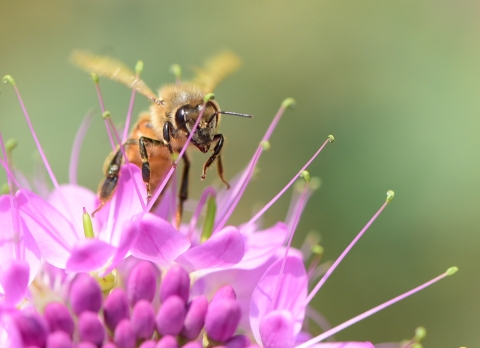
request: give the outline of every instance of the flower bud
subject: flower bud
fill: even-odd
[[[183,300],[177,295],[172,295],[165,300],[162,304],[159,310],[155,319],[156,324],[158,332],[162,335],[172,335],[176,336],[181,332],[186,313],[185,304]]]
[[[195,298],[190,302],[184,322],[183,328],[181,333],[185,338],[189,340],[193,340],[197,338],[204,325],[206,315],[208,307],[208,301],[206,297],[202,295]]]
[[[156,348],[157,344],[156,342],[152,340],[147,340],[149,341],[145,341],[138,347],[141,348]]]
[[[104,321],[107,327],[113,332],[120,321],[124,319],[128,319],[130,314],[130,310],[128,302],[127,297],[123,289],[119,288],[115,288],[104,301],[104,308],[103,313],[104,317]]]
[[[46,341],[48,333],[48,326],[46,320],[42,316],[35,312],[31,311],[23,311],[18,313],[17,314],[14,320],[19,332],[23,342],[25,346],[34,346],[43,347]]]
[[[134,348],[136,343],[136,339],[131,322],[127,319],[123,319],[117,326],[114,333],[114,342],[117,348]]]
[[[73,319],[69,311],[66,306],[62,303],[58,302],[49,302],[45,308],[44,313],[44,317],[48,323],[51,332],[62,331],[66,333],[71,337],[72,337],[74,330],[74,324]]]
[[[236,335],[234,336],[225,343],[225,347],[228,348],[246,348],[250,346],[251,344],[250,340],[246,335],[240,334],[241,335]]]
[[[80,341],[86,342],[90,342],[98,346],[104,341],[105,335],[105,330],[96,312],[84,311],[79,317],[78,325]]]
[[[153,307],[151,303],[145,300],[139,300],[135,305],[133,309],[131,319],[133,330],[137,339],[146,339],[151,338],[155,328],[155,313]]]
[[[90,342],[82,342],[78,343],[75,347],[78,348],[99,348],[96,345]]]
[[[213,301],[209,304],[205,320],[205,327],[208,337],[218,342],[225,342],[229,340],[235,332],[239,323],[241,316],[241,310],[239,305],[235,300],[220,298]]]
[[[156,348],[179,348],[178,342],[177,341],[175,337],[170,335],[166,335],[159,340],[156,346]]]
[[[190,280],[188,273],[180,266],[176,265],[169,269],[167,273],[163,279],[160,288],[160,299],[163,303],[169,296],[176,295],[180,297],[186,304],[189,298]]]
[[[236,300],[236,293],[232,286],[228,285],[226,285],[221,288],[217,290],[212,299],[211,302],[213,302],[219,299],[223,299]]]
[[[51,333],[50,333],[47,338],[46,344],[46,348],[73,348],[73,344],[69,334],[63,331],[56,331]]]
[[[157,285],[157,279],[156,272],[153,265],[147,261],[142,261],[133,267],[127,282],[127,288],[126,290],[130,305],[135,305],[135,303],[142,299],[146,300],[150,302],[153,300],[156,291]]]
[[[84,311],[88,311],[97,312],[100,310],[102,302],[102,296],[100,287],[94,278],[91,277],[87,274],[79,274],[74,280],[70,288],[69,297],[72,309],[76,315],[80,315]]]
[[[202,344],[200,342],[196,341],[192,341],[187,343],[181,348],[203,348]]]

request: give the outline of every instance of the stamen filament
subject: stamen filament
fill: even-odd
[[[125,124],[123,132],[122,143],[123,143],[127,140],[128,136],[131,119],[134,104],[136,95],[136,89],[132,87],[132,91],[129,106],[127,113]],[[135,68],[136,73],[135,78],[137,81],[139,78],[140,74],[143,69],[143,63],[142,61],[138,61]]]
[[[307,171],[302,171],[302,175],[305,179],[304,191],[303,189],[302,195],[300,199],[300,203],[295,216],[294,223],[291,230],[289,232],[289,238],[286,247],[285,253],[282,262],[279,274],[274,288],[271,305],[272,310],[276,308],[276,304],[278,297],[279,286],[281,278],[282,278],[287,256],[291,246],[292,240],[300,218],[302,210],[302,207],[305,201],[307,191],[310,180],[310,177]]]
[[[320,280],[315,287],[311,292],[305,301],[305,306],[309,305],[308,304],[314,297],[326,281],[340,263],[357,242],[363,235],[370,226],[384,209],[390,201],[387,200],[365,226],[357,235],[342,253],[335,261],[325,274]]]
[[[217,231],[223,228],[226,223],[235,209],[245,190],[252,176],[257,163],[264,149],[264,144],[268,144],[269,139],[285,110],[294,104],[294,100],[291,98],[287,98],[282,103],[282,104],[258,146],[245,172],[233,190],[230,201],[225,203],[229,208],[219,223],[215,226],[214,230]]]
[[[23,259],[22,250],[20,247],[20,241],[22,240],[21,235],[21,231],[19,228],[20,225],[18,212],[16,206],[14,197],[15,195],[13,188],[12,180],[8,174],[7,176],[7,180],[9,187],[9,201],[11,212],[11,217],[13,232],[13,236],[15,255],[17,259]],[[8,156],[6,151],[5,146],[2,136],[0,132],[0,140],[2,155],[7,166],[9,166]]]
[[[317,151],[310,159],[292,179],[272,200],[268,203],[253,217],[247,222],[246,227],[250,226],[254,223],[273,205],[285,192],[298,178],[301,174],[311,163],[318,155],[323,149],[327,143],[332,142],[329,137],[321,146]]]
[[[92,73],[91,76],[94,83],[102,114],[102,117],[105,113],[105,107],[101,91],[99,84],[99,80],[98,76],[94,73]],[[113,151],[115,151],[115,143],[108,125],[108,120],[106,120],[103,116],[105,125],[109,139]]]
[[[383,309],[388,307],[414,294],[433,284],[446,277],[453,274],[457,271],[457,267],[452,267],[444,273],[429,281],[409,291],[390,300],[367,311],[329,330],[314,338],[295,347],[296,348],[306,348],[311,346],[315,344],[356,323],[378,312]]]
[[[69,182],[73,185],[77,185],[77,171],[81,146],[87,131],[90,126],[94,116],[92,112],[89,112],[84,118],[77,132],[73,143],[70,160],[69,169]]]
[[[63,194],[60,189],[58,182],[51,168],[41,145],[36,134],[22,98],[18,89],[15,83],[12,83],[14,89],[20,104],[22,110],[34,140],[38,149],[40,155],[49,175],[52,182],[55,188],[58,192],[61,200],[65,207],[72,221],[74,221],[74,216],[71,211],[69,206]]]

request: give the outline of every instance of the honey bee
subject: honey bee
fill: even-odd
[[[213,90],[221,80],[236,70],[240,64],[239,58],[231,52],[223,52],[209,59],[203,68],[197,69],[195,79],[190,82],[165,85],[159,89],[158,96],[134,73],[122,63],[109,57],[93,55],[82,51],[75,51],[72,55],[72,62],[83,69],[119,82],[148,98],[153,102],[149,111],[141,113],[124,145],[127,159],[141,168],[142,176],[146,189],[147,200],[152,194],[174,164],[172,160],[174,154],[179,153],[185,144],[203,108],[203,115],[191,139],[191,145],[206,154],[214,143],[213,152],[203,165],[201,180],[205,179],[208,168],[216,161],[218,174],[222,182],[229,188],[229,184],[224,177],[221,153],[225,137],[217,131],[222,114],[252,117],[251,115],[222,111],[216,100],[210,100],[204,106],[204,97]],[[100,204],[95,213],[112,197],[117,185],[121,166],[124,162],[122,150],[118,150],[108,157],[104,167],[105,177],[99,186],[98,193]],[[183,211],[183,204],[188,196],[190,160],[185,152],[182,158],[184,163],[179,192],[179,200],[176,217],[176,224],[179,225]]]

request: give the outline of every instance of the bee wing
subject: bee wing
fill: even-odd
[[[105,56],[99,56],[83,51],[77,51],[72,52],[71,60],[74,64],[86,71],[95,73],[100,76],[106,77],[119,82],[145,96],[155,102],[158,100],[156,95],[145,83],[143,80],[136,78],[136,74],[121,62],[115,59]]]
[[[194,79],[190,82],[200,87],[206,92],[212,92],[223,79],[234,72],[241,65],[241,61],[239,57],[230,51],[223,51],[207,60],[202,68],[194,68],[196,75]]]

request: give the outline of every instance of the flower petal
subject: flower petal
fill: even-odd
[[[190,244],[185,236],[177,230],[167,221],[152,214],[148,213],[143,215],[143,217],[137,222],[140,236],[131,249],[132,255],[141,259],[152,261],[163,267],[173,264],[173,261],[190,247]]]
[[[61,185],[60,190],[55,190],[49,195],[48,202],[67,218],[71,217],[69,213],[73,214],[74,221],[72,223],[78,235],[84,235],[83,224],[83,208],[85,208],[87,212],[92,212],[96,207],[96,201],[97,199],[95,193],[81,186],[75,185]],[[98,222],[93,218],[92,221],[94,231],[98,230]],[[65,206],[62,196],[65,197],[66,203],[69,207]]]
[[[305,314],[304,302],[307,295],[307,288],[308,280],[305,268],[302,259],[296,256],[289,255],[286,259],[282,258],[278,260],[269,267],[253,292],[250,308],[250,322],[253,334],[258,344],[261,343],[260,326],[262,319],[273,310],[286,310],[290,312],[294,323],[294,336],[300,332]],[[280,273],[283,265],[283,271],[280,275]],[[272,306],[272,301],[276,302]],[[273,297],[276,292],[276,298]]]
[[[31,283],[36,275],[39,267],[40,252],[36,243],[32,237],[27,227],[21,218],[18,210],[16,210],[14,197],[7,195],[2,195],[0,198],[0,220],[2,223],[2,229],[0,235],[0,266],[14,259],[24,259],[29,265],[30,270],[29,283]],[[14,229],[14,219],[16,219],[18,226]],[[0,292],[3,292],[1,285],[0,286]],[[20,255],[17,254],[20,250]]]
[[[66,265],[66,271],[71,272],[89,272],[97,270],[105,266],[116,250],[113,246],[97,239],[85,239],[77,243],[73,248],[71,252],[71,256]]]
[[[80,238],[70,222],[52,206],[44,200],[32,192],[22,189],[16,194],[19,209],[22,217],[29,231],[34,231],[32,235],[36,242],[41,253],[45,260],[54,266],[60,268],[65,268],[66,263],[70,256],[71,249]]]
[[[4,300],[13,305],[17,304],[24,298],[27,287],[29,283],[29,267],[28,263],[22,260],[14,260],[2,265],[0,269],[0,281],[2,285],[4,292]]]
[[[260,266],[270,259],[274,254],[283,244],[287,236],[287,228],[286,224],[282,222],[279,222],[268,229],[249,234],[244,238],[245,244],[245,254],[242,260],[233,268],[242,269],[252,269]]]
[[[219,268],[228,267],[237,264],[243,258],[245,251],[244,241],[242,236],[238,229],[232,226],[229,226],[214,234],[206,241],[203,244],[193,247],[178,257],[175,261],[185,267],[190,272],[203,269],[212,268]]]
[[[290,348],[294,346],[294,325],[292,315],[288,310],[276,310],[269,313],[263,317],[260,323],[259,332],[260,332],[262,347],[267,348]]]
[[[99,235],[99,238],[115,246],[118,246],[122,237],[122,233],[125,223],[144,211],[139,200],[145,197],[138,197],[135,189],[134,182],[135,181],[141,193],[146,195],[145,188],[141,175],[140,169],[134,164],[122,165],[120,173],[119,180],[116,190],[111,200],[107,202],[103,208],[95,214],[95,219],[98,219],[102,230]],[[131,170],[133,177],[129,174]]]

